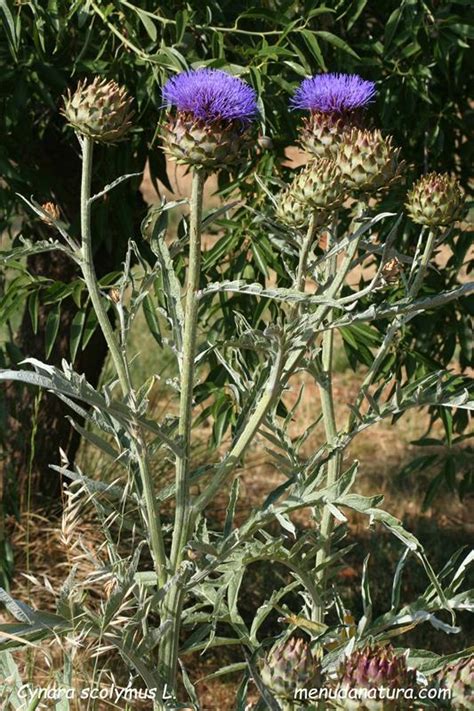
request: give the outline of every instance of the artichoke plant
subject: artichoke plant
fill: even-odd
[[[397,656],[390,645],[385,647],[377,646],[367,646],[361,650],[356,650],[346,659],[343,667],[340,671],[337,689],[340,696],[336,703],[336,707],[350,711],[408,711],[410,704],[401,694],[397,699],[397,690],[416,688],[416,672],[407,668],[405,656]],[[355,698],[355,693],[359,689],[362,693],[361,698]],[[382,689],[384,695],[377,693]]]
[[[276,698],[285,702],[292,702],[297,689],[313,687],[319,685],[320,673],[319,666],[312,655],[309,644],[301,637],[296,636],[279,643],[271,650],[265,659],[261,671],[262,680]]]
[[[114,81],[108,81],[97,77],[90,83],[80,81],[74,93],[68,91],[62,111],[68,122],[79,134],[86,136],[97,142],[114,143],[124,138],[131,127],[131,120],[133,113],[131,108],[132,100],[125,88],[120,86]]]
[[[399,161],[400,149],[393,146],[391,137],[384,138],[379,130],[368,131],[354,128],[344,134],[339,144],[337,156],[337,163],[347,187],[358,193],[373,193],[389,185],[400,176],[404,167],[404,163]]]
[[[250,124],[257,112],[255,91],[244,81],[223,71],[212,69],[198,69],[182,73],[168,80],[163,89],[163,98],[167,104],[176,107],[177,111],[176,115],[170,114],[168,121],[161,129],[164,150],[179,163],[215,170],[241,162],[246,156],[251,143]]]
[[[278,198],[275,214],[278,220],[289,227],[302,228],[308,225],[312,211],[308,205],[297,199],[296,199],[290,187],[281,192]]]
[[[420,178],[415,184],[407,196],[406,208],[412,220],[416,223],[432,227],[446,226],[451,224],[462,216],[464,209],[464,197],[457,179],[446,173],[442,174],[432,172]]]
[[[299,134],[299,142],[303,149],[318,158],[333,158],[337,153],[338,145],[344,134],[354,126],[362,125],[364,108],[371,102],[375,94],[375,84],[354,74],[324,73],[303,80],[299,86],[291,102],[292,108],[310,111],[309,116],[303,119]]]
[[[299,143],[303,150],[312,155],[318,158],[326,158],[333,159],[337,154],[338,146],[343,134],[359,123],[359,119],[354,116],[343,114],[326,113],[318,111],[314,111],[308,116],[303,119],[299,132]]]
[[[295,199],[315,210],[330,211],[340,206],[346,197],[346,189],[341,177],[340,170],[334,161],[327,159],[321,159],[308,164],[294,179],[290,187],[290,191]]]
[[[179,164],[192,165],[215,169],[240,162],[242,157],[251,145],[251,137],[248,130],[232,123],[214,122],[210,123],[184,115],[179,115],[175,117],[169,116],[167,123],[161,127],[161,136],[165,152]]]
[[[440,686],[449,689],[451,693],[451,708],[455,711],[472,711],[474,708],[474,656],[471,656],[448,666],[440,673],[438,678]]]

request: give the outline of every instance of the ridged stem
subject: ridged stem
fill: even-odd
[[[195,168],[193,172],[190,206],[190,240],[189,263],[186,288],[185,315],[185,324],[183,338],[183,349],[178,434],[182,451],[176,462],[176,508],[171,557],[172,569],[174,573],[182,559],[184,546],[187,542],[186,524],[190,502],[189,497],[189,474],[191,442],[192,409],[197,326],[198,304],[197,293],[199,289],[201,254],[201,229],[205,175],[204,170]]]
[[[91,225],[91,189],[93,154],[93,140],[83,136],[82,143],[81,203],[80,207],[82,252],[81,267],[83,275],[95,313],[108,347],[121,387],[124,398],[130,400],[133,407],[135,401],[125,356],[118,343],[102,299],[93,261]],[[150,545],[159,584],[163,585],[166,581],[166,559],[160,517],[156,504],[152,478],[149,469],[145,441],[139,426],[134,425],[134,452],[138,464],[143,491],[150,535]]]
[[[198,303],[197,293],[199,288],[201,255],[201,230],[205,173],[203,169],[194,168],[192,178],[192,189],[190,203],[190,239],[189,262],[186,285],[185,316],[181,370],[181,386],[178,431],[181,452],[176,461],[176,507],[171,552],[171,562],[172,574],[176,572],[183,558],[183,553],[191,531],[191,520],[189,480],[191,445],[192,410],[197,327]],[[160,648],[160,669],[171,691],[175,689],[181,624],[181,613],[184,596],[183,585],[176,581],[171,587],[163,602],[162,611],[162,622],[169,619],[171,623],[163,636]]]
[[[335,446],[338,435],[334,404],[334,398],[332,384],[334,337],[334,330],[329,328],[323,333],[321,359],[322,371],[320,375],[319,388],[326,439],[327,443],[331,449]],[[322,566],[330,554],[331,546],[330,542],[333,525],[333,519],[328,507],[324,505],[320,529],[321,546],[316,555],[316,568]],[[330,486],[336,482],[340,475],[342,460],[342,453],[338,451],[329,459],[327,466],[326,487]],[[324,600],[325,576],[325,568],[318,569],[316,579],[319,586],[320,599]],[[327,277],[334,278],[337,270],[337,254],[328,259]],[[322,604],[315,607],[315,621],[324,622],[324,609]],[[328,315],[328,326],[332,321],[334,317],[332,309]],[[337,217],[333,226],[333,237],[336,238],[337,224]],[[327,250],[332,246],[330,237],[328,237]]]
[[[130,389],[127,371],[119,345],[115,337],[114,331],[104,307],[95,270],[93,259],[91,228],[91,205],[90,201],[91,193],[93,150],[93,141],[88,137],[82,137],[82,167],[81,190],[81,222],[82,256],[81,267],[93,307],[110,353],[125,398],[129,395]]]

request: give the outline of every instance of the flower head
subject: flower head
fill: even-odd
[[[61,216],[59,208],[57,204],[53,202],[49,201],[41,205],[42,210],[46,213],[41,219],[47,224],[52,225],[54,221],[58,221]]]
[[[370,194],[386,188],[401,177],[406,163],[399,161],[400,149],[392,144],[392,138],[383,136],[379,130],[365,130],[353,128],[344,133],[339,143],[335,160],[342,175],[342,180],[350,190],[360,193]]]
[[[220,70],[202,68],[181,73],[169,79],[163,88],[162,95],[165,102],[176,107],[179,112],[191,115],[194,119],[203,121],[207,123],[218,121],[230,122],[237,121],[247,123],[257,114],[256,94],[253,88],[239,78]]]
[[[278,699],[293,699],[295,688],[309,686],[320,681],[320,669],[311,652],[310,645],[302,638],[293,637],[288,640],[284,640],[277,644],[267,655],[263,662],[261,673],[261,678],[263,682],[273,693]]]
[[[421,177],[413,186],[407,196],[406,208],[412,220],[416,223],[433,227],[448,226],[462,217],[465,209],[465,199],[459,183],[456,178],[446,173],[431,172]]]
[[[93,81],[80,81],[74,93],[68,92],[64,99],[64,105],[62,112],[69,124],[79,133],[96,141],[106,143],[113,143],[123,139],[131,128],[133,112],[131,108],[132,100],[124,87],[120,86],[114,81],[109,81],[96,76]]]
[[[341,113],[353,111],[364,107],[374,98],[376,91],[374,82],[365,80],[356,74],[326,73],[304,79],[296,91],[291,101],[292,108],[329,113]]]

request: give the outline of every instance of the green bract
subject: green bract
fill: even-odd
[[[314,686],[319,675],[319,669],[312,655],[309,644],[301,637],[293,637],[288,640],[280,642],[267,656],[263,664],[261,675],[262,680],[276,697],[290,699],[294,698],[294,692],[298,689]]]
[[[357,193],[372,193],[386,187],[399,177],[404,167],[404,163],[399,162],[400,149],[393,146],[391,137],[383,137],[379,130],[370,131],[354,128],[344,133],[338,147],[336,159],[346,185]]]
[[[114,81],[108,81],[97,76],[89,85],[86,81],[79,83],[74,93],[69,92],[64,99],[64,107],[62,111],[68,122],[77,132],[98,142],[113,143],[122,140],[130,129],[133,112],[131,108],[132,100],[125,88],[120,86]]]
[[[348,132],[353,127],[359,125],[359,113],[353,112],[343,114],[335,113],[327,113],[319,111],[312,111],[310,115],[304,118],[299,131],[299,142],[302,148],[307,152],[319,158],[333,158],[337,153],[339,144],[344,134]]]
[[[347,190],[342,180],[341,173],[337,165],[333,160],[321,159],[308,164],[294,179],[290,187],[290,191],[295,199],[315,210],[331,210],[341,205],[346,197]]]
[[[164,150],[179,163],[215,169],[240,163],[246,158],[251,141],[249,128],[243,128],[239,122],[222,122],[218,121],[208,122],[180,113],[175,117],[171,117],[160,129]]]
[[[450,665],[442,671],[439,677],[440,682],[440,686],[448,688],[452,694],[451,706],[454,711],[471,711],[474,707],[474,655],[468,658],[463,659],[454,664]]]
[[[433,227],[450,225],[462,216],[465,204],[463,193],[456,178],[446,173],[442,174],[433,172],[424,176],[417,181],[407,196],[406,208],[412,220],[416,223]]]
[[[303,203],[297,199],[291,189],[287,188],[280,193],[278,197],[276,209],[276,216],[279,221],[290,227],[304,228],[308,223],[311,215],[311,210],[308,205]]]
[[[392,647],[389,645],[385,647],[379,646],[373,647],[367,646],[363,649],[354,651],[346,661],[341,670],[338,687],[339,692],[354,690],[387,690],[408,689],[416,687],[416,672],[407,668],[405,656],[397,656]],[[336,707],[350,711],[407,711],[410,707],[409,702],[403,697],[388,693],[386,698],[372,698],[372,693],[365,699],[362,695],[360,699],[346,698]]]

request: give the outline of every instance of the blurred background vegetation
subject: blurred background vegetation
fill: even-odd
[[[378,94],[370,113],[372,122],[393,136],[409,166],[408,183],[426,170],[455,172],[469,193],[473,146],[468,140],[473,124],[472,99],[468,98],[472,77],[473,6],[470,0],[326,0],[289,1],[215,0],[157,3],[152,0],[75,0],[2,0],[0,47],[0,226],[4,248],[22,237],[36,241],[53,237],[48,227],[25,213],[17,193],[57,203],[72,232],[78,231],[79,155],[77,140],[60,115],[61,96],[80,79],[98,74],[124,83],[136,102],[136,120],[131,139],[111,149],[98,149],[93,182],[98,189],[119,175],[142,170],[148,160],[152,185],[171,188],[155,127],[163,116],[160,88],[167,77],[192,65],[207,65],[239,74],[257,89],[261,104],[260,134],[271,138],[272,148],[259,148],[253,165],[238,176],[219,176],[223,193],[239,187],[250,205],[258,205],[261,196],[247,176],[256,170],[261,176],[283,171],[284,148],[295,144],[298,116],[288,111],[289,97],[303,77],[323,71],[356,72],[377,82]],[[76,369],[96,384],[107,356],[76,269],[59,252],[32,255],[0,278],[0,365],[11,368],[28,355],[60,365],[61,359],[74,360]],[[59,446],[73,459],[80,442],[64,417],[65,408],[51,396],[13,385],[2,391],[0,426],[4,512],[15,513],[28,502],[60,504],[60,480],[47,466],[58,461]],[[471,296],[438,310],[432,317],[413,319],[390,366],[402,374],[454,366],[460,373],[472,366],[472,320],[474,300]],[[93,214],[97,270],[103,278],[120,268],[130,236],[148,253],[139,229],[146,211],[138,177],[114,190]],[[252,222],[251,213],[238,210],[226,224],[227,233],[206,253],[204,279],[239,278],[247,267],[249,249],[256,264],[251,280],[263,282],[270,270],[285,274],[265,230]],[[429,492],[431,497],[444,485],[465,495],[472,487],[473,467],[456,461],[459,451],[453,446],[466,438],[468,423],[465,411],[443,415],[443,429],[433,454],[433,438],[421,437],[418,443],[432,448],[408,465],[407,474],[438,458],[438,479]],[[432,270],[423,288],[430,292],[451,287],[457,280],[460,264],[468,275],[470,235],[454,232],[449,238],[450,256],[443,271]],[[216,362],[201,387],[201,400],[215,394],[213,441],[217,444],[232,421],[231,404],[225,400],[225,370]],[[378,334],[375,327],[348,332],[343,344],[351,367],[366,364]],[[233,294],[222,305],[229,333],[234,327],[234,306],[257,326],[260,312],[248,298]],[[413,239],[413,227],[404,221],[399,244],[407,251]],[[220,262],[223,254],[232,256],[223,268]],[[461,457],[473,457],[465,445]],[[5,547],[4,566],[11,560]],[[433,410],[433,420],[442,416]]]

